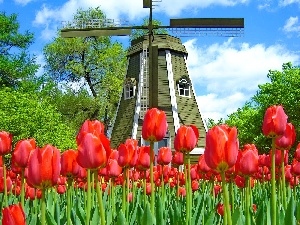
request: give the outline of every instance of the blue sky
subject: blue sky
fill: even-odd
[[[212,17],[245,17],[245,28],[243,37],[230,38],[226,37],[189,37],[181,38],[189,53],[188,60],[188,69],[193,82],[201,112],[205,118],[220,119],[235,111],[240,107],[256,93],[258,84],[266,83],[268,70],[281,70],[282,63],[291,62],[295,65],[300,65],[300,0],[281,0],[277,1],[269,0],[162,0],[154,10],[154,18],[160,20],[167,26],[170,18]],[[0,11],[4,11],[8,14],[17,13],[21,31],[28,30],[35,34],[35,42],[30,48],[30,52],[36,56],[38,63],[43,64],[43,46],[53,40],[62,21],[70,20],[78,8],[100,7],[106,14],[108,18],[128,20],[130,24],[139,25],[144,17],[148,15],[149,10],[142,8],[142,0],[22,0],[0,0]],[[124,37],[118,40],[127,45],[129,40]]]

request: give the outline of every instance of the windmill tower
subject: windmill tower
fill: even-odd
[[[126,76],[124,80],[123,91],[119,101],[118,110],[112,127],[111,140],[112,147],[116,147],[130,137],[138,140],[142,146],[147,143],[142,139],[141,133],[144,115],[147,109],[151,106],[165,111],[168,123],[168,132],[163,140],[157,143],[156,149],[163,146],[169,146],[173,149],[173,142],[177,129],[182,125],[188,125],[192,124],[196,125],[200,132],[200,136],[197,146],[199,150],[204,148],[205,142],[205,135],[207,128],[202,118],[196,101],[194,89],[186,66],[187,52],[180,39],[166,34],[162,34],[153,36],[152,45],[152,76],[149,76],[149,65],[148,36],[144,36],[132,41],[131,46],[128,51],[128,66]]]
[[[200,137],[197,144],[197,148],[190,153],[195,154],[200,154],[204,151],[206,127],[195,98],[195,92],[186,66],[187,52],[179,38],[169,35],[153,35],[153,30],[161,28],[168,29],[169,32],[177,36],[218,36],[237,37],[243,35],[244,23],[244,18],[196,18],[170,19],[170,26],[161,26],[153,25],[152,20],[153,2],[161,2],[161,0],[143,0],[143,7],[150,9],[149,18],[149,24],[146,26],[130,26],[122,24],[120,21],[108,20],[77,21],[67,22],[61,30],[61,36],[65,38],[99,36],[118,36],[129,35],[132,29],[142,29],[148,31],[148,35],[144,36],[132,41],[127,55],[128,61],[128,66],[123,85],[123,90],[121,94],[117,112],[108,131],[108,135],[111,140],[112,147],[115,148],[128,138],[133,138],[138,140],[141,145],[148,145],[141,137],[141,131],[144,115],[147,109],[155,107],[165,111],[167,118],[169,129],[164,139],[154,146],[155,150],[163,146],[168,146],[173,148],[173,142],[177,129],[182,125],[188,125],[193,124],[197,126],[200,132]]]

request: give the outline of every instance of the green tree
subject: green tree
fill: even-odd
[[[148,35],[148,29],[137,29],[133,30],[130,36],[130,41],[131,41],[140,37],[145,36],[143,35]],[[164,28],[157,28],[153,30],[153,34],[168,34],[168,31]],[[162,22],[154,19],[152,22],[154,28],[158,26],[162,26]],[[149,22],[149,19],[144,17],[142,26],[148,26]]]
[[[294,66],[290,63],[285,63],[282,67],[282,71],[274,70],[270,70],[267,76],[271,82],[259,85],[257,93],[251,98],[250,102],[247,102],[244,106],[228,116],[225,122],[230,125],[238,126],[239,134],[239,138],[241,145],[248,143],[254,143],[261,152],[268,152],[270,148],[270,141],[262,135],[262,125],[264,114],[267,108],[272,105],[282,105],[288,117],[288,122],[291,122],[295,127],[297,134],[295,146],[300,140],[300,132],[299,134],[300,122],[299,112],[300,104],[300,68]]]
[[[1,89],[0,90],[0,97],[1,101],[0,108],[0,130],[4,130],[13,134],[15,142],[22,139],[29,138],[35,138],[39,146],[42,146],[46,144],[50,144],[54,145],[60,149],[65,150],[69,148],[76,148],[75,137],[77,130],[71,128],[66,124],[61,115],[45,98],[41,100],[39,95],[34,92],[29,92],[25,93],[21,91],[6,87]]]
[[[96,118],[102,120],[108,126],[116,110],[117,104],[119,100],[119,94],[121,90],[126,67],[126,53],[121,44],[117,42],[113,42],[110,37],[65,38],[57,37],[53,42],[45,46],[44,53],[46,61],[46,65],[45,69],[48,76],[54,79],[58,83],[62,82],[78,84],[83,83],[80,89],[86,88],[94,99],[92,107],[96,110],[91,114],[87,112],[86,118],[94,119]],[[79,23],[93,19],[102,20],[106,18],[102,11],[98,8],[94,9],[90,9],[86,11],[78,10],[73,19]],[[82,107],[79,107],[77,112],[82,111]]]
[[[35,62],[35,58],[30,56],[27,51],[28,47],[33,41],[33,34],[27,31],[23,34],[19,33],[19,24],[17,20],[17,15],[13,14],[9,16],[4,13],[5,12],[0,12],[0,86],[17,87],[22,80],[27,79],[32,79],[38,68],[38,66]]]

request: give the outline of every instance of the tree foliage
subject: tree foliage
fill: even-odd
[[[7,87],[0,89],[0,97],[1,101],[0,108],[0,130],[4,130],[13,134],[15,142],[22,139],[29,138],[35,138],[39,146],[42,146],[46,144],[51,144],[57,146],[60,150],[65,150],[69,148],[76,148],[75,141],[76,130],[71,128],[66,124],[58,111],[45,99],[41,99],[39,95],[33,92],[27,92],[27,93]]]
[[[130,41],[131,41],[140,37],[145,36],[143,35],[148,35],[148,29],[136,29],[134,30],[133,30],[131,35],[130,36]],[[169,32],[166,29],[162,28],[157,28],[153,30],[153,34],[166,34]],[[158,26],[162,26],[162,25],[161,21],[157,20],[153,20],[152,23],[154,28]],[[149,20],[148,18],[144,18],[142,26],[148,26],[149,22]]]
[[[17,21],[17,15],[13,14],[9,16],[4,13],[5,12],[0,12],[0,76],[0,86],[17,87],[22,80],[27,79],[31,79],[34,75],[38,68],[35,62],[35,58],[30,56],[27,51],[28,47],[33,41],[33,34],[27,31],[23,34],[19,33],[19,24]]]
[[[258,149],[262,152],[268,152],[270,148],[270,141],[262,135],[262,125],[264,114],[267,108],[272,105],[282,105],[288,117],[288,122],[290,122],[294,125],[297,135],[295,146],[300,140],[300,134],[299,130],[300,126],[300,119],[299,115],[300,103],[300,68],[294,66],[290,63],[285,63],[282,67],[282,71],[274,70],[270,70],[267,76],[271,82],[259,85],[257,93],[244,106],[228,116],[228,120],[226,118],[225,123],[237,127],[239,131],[239,138],[241,145],[248,143],[253,143],[257,145]]]
[[[73,83],[80,86],[80,90],[87,88],[89,92],[93,97],[95,101],[95,110],[92,115],[86,114],[87,118],[103,120],[107,125],[113,116],[119,100],[119,94],[121,90],[126,67],[126,53],[121,44],[117,42],[113,42],[110,37],[65,38],[57,37],[53,42],[45,46],[44,51],[46,62],[46,71],[48,76],[52,78],[57,82]],[[74,17],[74,21],[80,22],[95,19],[105,19],[105,16],[99,8],[93,9],[92,8],[86,11],[78,10]],[[79,106],[77,114],[83,109]]]

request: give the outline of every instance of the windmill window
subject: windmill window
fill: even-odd
[[[125,81],[124,90],[124,96],[125,100],[128,99],[134,98],[135,96],[136,84],[135,79],[132,79],[130,78]]]
[[[190,86],[189,82],[185,79],[182,79],[178,82],[177,87],[178,85],[178,90],[179,96],[191,97],[190,96]]]

